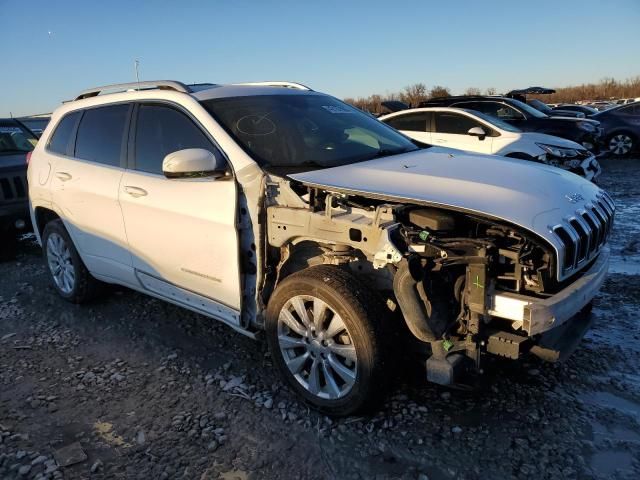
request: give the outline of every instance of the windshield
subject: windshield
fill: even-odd
[[[308,168],[320,168],[340,166],[371,159],[415,150],[419,148],[407,137],[367,114],[332,97],[318,94],[248,96],[225,98],[202,101],[204,106],[251,156],[263,167]]]
[[[547,115],[523,102],[514,99],[510,99],[509,102],[516,107],[526,112],[530,115],[534,117],[541,118],[546,118]]]
[[[518,128],[506,122],[495,116],[489,115],[479,111],[471,110],[467,110],[472,114],[488,123],[497,127],[505,131],[516,133],[520,133],[523,131]]]
[[[38,140],[27,130],[14,120],[0,120],[0,154],[5,154],[26,153],[32,151]]]
[[[541,101],[537,99],[533,99],[528,102],[528,104],[543,113],[548,114],[552,112],[552,109],[547,105]]]

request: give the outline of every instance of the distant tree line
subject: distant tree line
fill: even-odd
[[[640,75],[626,80],[618,81],[612,78],[605,78],[597,83],[584,84],[577,86],[555,88],[556,94],[537,96],[546,103],[571,103],[581,100],[606,100],[616,98],[640,97]],[[416,83],[405,87],[399,92],[388,93],[384,95],[374,94],[367,97],[345,98],[346,102],[359,108],[374,113],[382,113],[386,110],[382,105],[383,101],[396,100],[401,101],[412,107],[418,106],[420,102],[432,98],[452,95],[447,87],[437,85],[429,89],[425,83]],[[464,91],[464,95],[493,95],[497,93],[495,88],[488,88],[483,92],[480,88],[470,87]]]

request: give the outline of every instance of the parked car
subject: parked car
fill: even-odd
[[[65,300],[82,304],[96,295],[101,282],[120,284],[222,321],[252,339],[264,332],[274,364],[301,398],[328,414],[349,414],[381,397],[398,352],[418,344],[426,356],[426,379],[441,384],[462,384],[467,373],[480,374],[488,355],[520,359],[532,354],[554,361],[569,353],[590,325],[585,311],[605,279],[609,259],[608,239],[616,208],[608,195],[594,184],[568,172],[515,159],[425,148],[373,117],[330,96],[302,87],[283,88],[264,85],[220,85],[194,92],[180,82],[158,80],[91,89],[58,108],[33,153],[28,171],[32,218],[54,288]]]
[[[599,111],[591,107],[585,105],[569,104],[563,104],[553,108],[554,111],[557,107],[561,111],[572,111],[584,113],[585,117],[590,117]]]
[[[528,99],[527,104],[547,115],[551,117],[560,117],[581,118],[585,118],[585,113],[569,109],[556,108],[552,108],[548,105],[541,101],[537,99]]]
[[[39,138],[46,127],[50,120],[50,114],[42,114],[44,115],[39,115],[23,117],[17,118],[21,123],[27,127]]]
[[[550,117],[536,109],[516,99],[503,97],[481,96],[451,96],[431,99],[420,104],[421,107],[455,107],[478,111],[498,118],[517,127],[522,131],[542,133],[568,139],[580,144],[589,150],[595,152],[599,151],[599,143],[601,136],[601,130],[598,122],[590,119],[578,119],[562,117]]]
[[[597,101],[589,104],[587,105],[599,111],[603,111],[607,110],[616,106],[616,104],[608,101]]]
[[[592,117],[600,122],[604,130],[604,145],[612,154],[623,156],[630,154],[632,151],[637,150],[640,144],[640,102],[623,105],[594,114]]]
[[[557,116],[562,117],[584,118],[585,115],[575,111],[558,109],[553,108],[540,100],[527,98],[528,95],[546,95],[556,93],[555,89],[551,89],[542,87],[528,87],[530,88],[513,90],[504,95],[507,97],[515,99],[527,104],[547,115],[553,117]]]
[[[570,171],[595,182],[601,171],[600,165],[593,154],[577,143],[562,138],[534,132],[524,132],[508,123],[476,111],[444,107],[410,109],[382,116],[379,119],[410,137],[423,143],[486,154],[491,154],[523,159],[551,165]]]
[[[30,226],[30,217],[28,205],[26,174],[28,156],[35,146],[37,139],[29,129],[15,119],[0,119],[0,260],[5,260],[14,256],[16,244],[16,237],[19,233],[27,231]]]

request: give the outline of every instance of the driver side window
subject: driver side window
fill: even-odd
[[[208,150],[218,157],[222,155],[194,122],[183,113],[167,105],[151,104],[140,104],[138,111],[135,129],[135,170],[162,175],[162,164],[166,155],[183,149],[198,148]]]
[[[484,102],[468,102],[457,104],[455,106],[479,111],[488,115],[490,115],[506,121],[513,120],[524,120],[525,118],[523,114],[514,108],[504,103],[491,101],[486,101]]]
[[[460,114],[448,112],[435,112],[435,132],[448,134],[467,135],[469,130],[474,127],[479,127],[486,131],[485,127],[471,118]]]

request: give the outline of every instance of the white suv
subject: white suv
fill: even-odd
[[[595,182],[601,172],[601,167],[593,154],[576,142],[555,136],[534,132],[526,132],[496,117],[487,115],[481,112],[459,108],[447,107],[433,107],[409,109],[383,116],[378,119],[390,125],[412,138],[428,144],[487,154],[492,154],[534,161],[558,167],[570,171]]]
[[[64,299],[78,303],[90,300],[104,283],[120,284],[214,318],[253,338],[265,334],[274,362],[291,385],[307,401],[328,414],[348,414],[379,398],[401,352],[416,344],[425,353],[427,379],[442,384],[457,384],[480,372],[483,359],[490,354],[516,359],[531,354],[557,361],[579,341],[590,322],[586,310],[605,278],[609,253],[607,242],[614,216],[614,203],[604,191],[575,175],[551,167],[497,157],[478,158],[472,154],[431,151],[370,116],[330,96],[291,83],[188,86],[172,80],[110,86],[86,91],[57,110],[33,153],[28,171],[32,219],[55,288]]]

